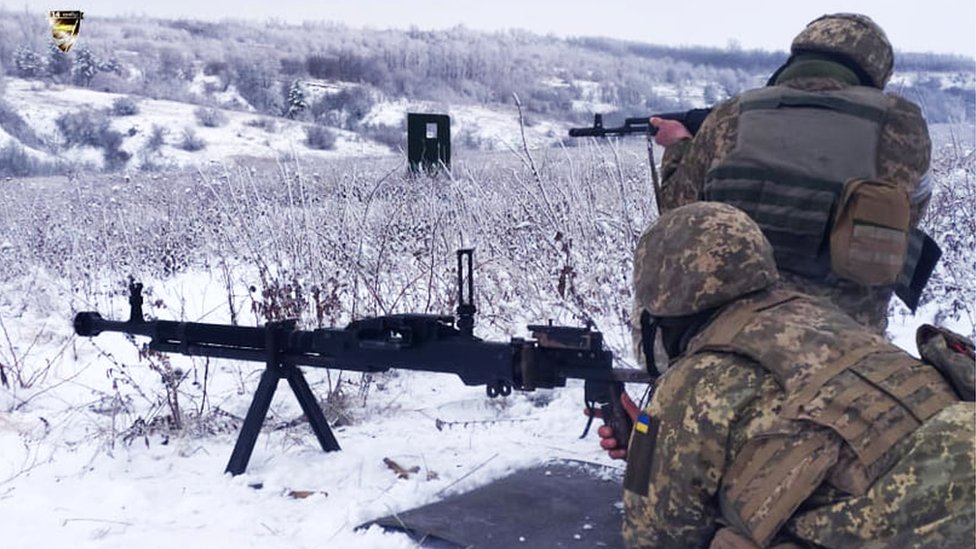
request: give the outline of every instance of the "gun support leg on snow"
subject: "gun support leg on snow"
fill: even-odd
[[[236,476],[245,472],[255,444],[279,382],[283,378],[287,380],[314,432],[323,450],[327,452],[340,450],[339,445],[327,422],[321,409],[302,372],[297,366],[282,364],[278,356],[281,345],[281,335],[288,329],[294,329],[294,321],[274,323],[267,331],[267,364],[255,393],[225,472]]]

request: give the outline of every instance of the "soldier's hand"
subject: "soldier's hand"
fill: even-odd
[[[674,120],[664,119],[656,117],[651,117],[648,122],[658,130],[655,136],[655,142],[659,145],[667,147],[672,145],[683,139],[689,139],[693,137],[688,130],[681,122]]]
[[[615,433],[610,425],[603,425],[598,428],[597,433],[600,438],[600,444],[601,448],[605,449],[611,459],[615,459],[626,460],[630,433],[620,433],[622,440],[618,440],[617,434]],[[621,392],[621,404],[627,414],[630,418],[632,424],[636,421],[639,411],[637,406],[626,392]],[[593,412],[595,417],[602,418],[602,411],[597,409]],[[585,414],[590,415],[589,410],[584,410]]]

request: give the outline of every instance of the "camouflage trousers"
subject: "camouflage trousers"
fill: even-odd
[[[976,540],[976,428],[976,402],[963,402],[949,406],[931,418],[895,448],[905,451],[904,457],[876,481],[864,495],[798,514],[783,528],[802,540],[828,548],[926,548],[973,547]]]

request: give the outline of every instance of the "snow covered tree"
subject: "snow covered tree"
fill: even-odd
[[[721,89],[716,85],[712,83],[705,84],[703,91],[703,99],[706,105],[714,105],[723,99]]]
[[[72,68],[72,56],[61,51],[52,40],[49,44],[49,49],[47,59],[47,71],[49,75],[56,77],[62,76],[70,73]]]
[[[26,78],[31,78],[37,76],[41,73],[44,64],[42,58],[29,46],[21,45],[14,51],[13,58],[15,71],[18,76]]]
[[[118,75],[122,75],[124,69],[118,59],[114,57],[111,57],[106,60],[100,61],[98,64],[98,71],[101,72],[113,73]]]
[[[301,84],[298,80],[294,80],[288,89],[286,101],[287,106],[286,117],[293,119],[307,109],[306,96]]]
[[[241,95],[253,108],[262,113],[277,115],[287,112],[281,101],[285,97],[280,87],[276,87],[277,75],[277,65],[264,58],[251,58],[243,56],[233,57],[230,62],[234,76],[233,83]]]
[[[90,85],[91,81],[99,70],[99,64],[93,52],[87,48],[80,48],[77,52],[72,71],[74,84],[86,87]]]

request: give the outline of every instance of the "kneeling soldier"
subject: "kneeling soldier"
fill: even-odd
[[[701,201],[666,213],[642,235],[635,257],[635,297],[640,317],[643,355],[653,358],[657,331],[671,363],[636,424],[627,452],[624,539],[629,547],[971,547],[976,536],[974,529],[976,474],[974,470],[974,404],[963,401],[937,369],[908,355],[825,301],[780,288],[772,247],[749,216],[729,205]]]

